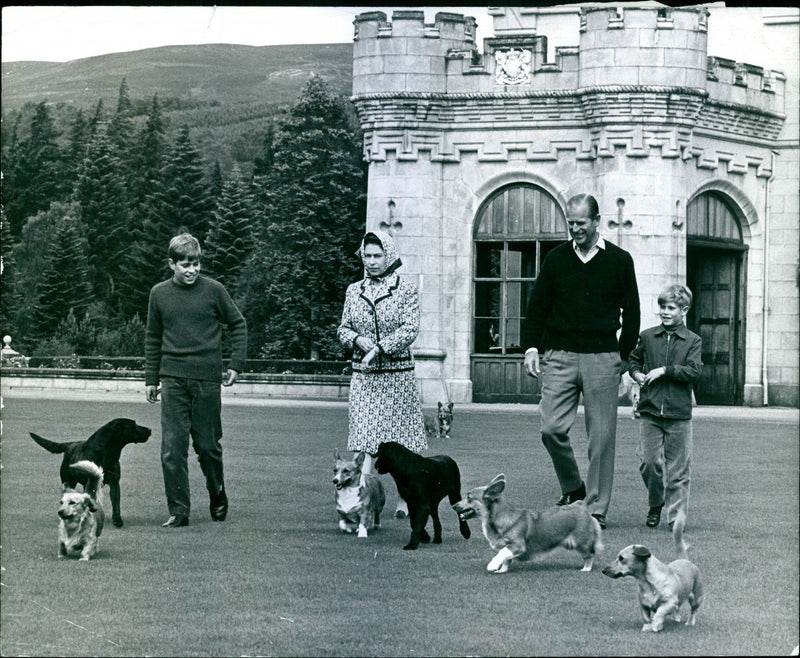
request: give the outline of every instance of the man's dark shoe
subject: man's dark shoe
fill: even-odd
[[[211,516],[214,521],[224,521],[228,511],[228,499],[224,488],[217,494],[210,497],[210,512]]]
[[[176,515],[172,515],[166,522],[162,524],[162,527],[174,528],[188,526],[189,520],[187,516],[179,514]]]
[[[582,481],[578,489],[565,493],[558,501],[555,505],[561,506],[570,504],[579,500],[585,499],[586,493],[585,485]]]
[[[596,513],[598,514],[592,514],[593,517],[597,520],[599,525],[602,530],[606,530],[607,524],[605,516],[602,514]]]
[[[660,522],[661,514],[663,506],[652,507],[650,508],[647,516],[646,523],[647,527],[653,528],[658,526]]]

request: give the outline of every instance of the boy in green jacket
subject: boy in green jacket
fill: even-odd
[[[190,508],[188,465],[188,450],[190,436],[204,476],[210,498],[210,511],[213,521],[223,521],[229,509],[223,478],[221,410],[221,384],[230,387],[243,369],[246,357],[246,321],[223,286],[215,280],[199,275],[201,250],[198,240],[186,232],[170,240],[168,254],[173,277],[151,288],[145,337],[145,371],[147,400],[152,403],[158,401],[160,379],[162,399],[161,415],[162,435],[161,460],[170,517],[162,526],[171,528],[188,526]],[[231,331],[232,357],[223,382],[221,347],[222,323]]]
[[[678,510],[682,508],[688,513],[693,435],[692,420],[692,386],[700,377],[702,370],[701,338],[685,327],[685,318],[692,303],[692,292],[684,285],[670,285],[660,293],[658,300],[661,325],[647,329],[641,333],[637,345],[630,355],[629,375],[641,386],[638,410],[640,414],[640,472],[649,493],[649,509],[646,521],[647,527],[656,527],[660,521],[662,509],[666,502],[668,522],[672,528]],[[666,486],[663,480],[666,467]]]

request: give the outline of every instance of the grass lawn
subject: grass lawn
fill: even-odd
[[[641,633],[635,581],[579,572],[581,557],[561,549],[533,563],[514,564],[504,576],[484,571],[493,554],[474,520],[470,541],[459,536],[456,515],[442,502],[443,544],[402,551],[409,535],[409,522],[392,518],[398,494],[389,475],[383,478],[388,500],[382,528],[363,541],[337,529],[332,480],[333,449],[346,447],[346,405],[226,406],[223,413],[226,478],[231,507],[227,522],[212,523],[200,467],[191,456],[192,515],[189,527],[170,531],[159,526],[167,517],[159,459],[159,406],[138,403],[5,399],[2,414],[2,579],[0,617],[0,652],[4,656],[230,656],[675,655],[789,655],[798,644],[798,423],[750,418],[696,418],[692,500],[687,529],[691,557],[704,573],[706,596],[694,628],[668,622],[661,634]],[[127,447],[122,456],[122,529],[107,525],[97,557],[88,563],[56,559],[59,456],[49,454],[29,439],[28,430],[59,441],[83,439],[108,419],[130,417],[154,430],[149,443]],[[555,502],[559,493],[550,461],[539,439],[539,417],[530,406],[513,411],[457,407],[451,440],[433,440],[429,454],[447,453],[459,463],[464,489],[485,484],[500,471],[507,475],[509,498],[539,509]],[[638,428],[632,418],[619,417],[616,480],[605,543],[605,562],[627,543],[645,543],[664,562],[675,558],[667,527],[645,528],[647,502],[635,455]],[[573,431],[575,447],[585,473],[586,447],[582,415]]]

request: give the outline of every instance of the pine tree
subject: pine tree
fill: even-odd
[[[146,201],[147,194],[151,193],[159,178],[160,172],[164,164],[165,142],[165,126],[158,97],[154,93],[146,123],[136,140],[138,149],[135,155],[136,165],[136,175],[131,192],[134,205],[139,206]]]
[[[215,160],[210,179],[210,195],[214,203],[217,204],[222,194],[223,187],[225,183],[221,171],[219,160]]]
[[[176,235],[179,229],[189,230],[203,244],[211,216],[210,197],[208,193],[208,185],[204,178],[201,159],[198,150],[191,144],[188,127],[183,127],[180,132],[173,147],[166,156],[157,180],[141,207],[143,225],[141,237],[134,246],[128,260],[130,271],[123,281],[126,315],[131,318],[134,313],[139,313],[141,317],[146,317],[147,303],[150,288],[170,275],[167,265],[167,249],[170,239]]]
[[[32,309],[33,323],[31,336],[42,339],[55,333],[61,322],[67,318],[71,309],[77,317],[87,308],[92,299],[92,292],[88,274],[87,257],[85,241],[81,239],[77,221],[73,218],[66,217],[58,224],[53,243],[45,247],[49,256],[39,282],[37,299]]]
[[[59,135],[46,101],[42,101],[35,108],[30,127],[30,135],[25,139],[19,140],[9,152],[12,156],[9,165],[5,167],[9,177],[5,184],[4,203],[14,238],[19,235],[26,219],[49,206],[51,202],[62,200],[67,193],[58,139]]]
[[[228,180],[222,187],[213,222],[205,242],[204,259],[210,266],[211,275],[226,286],[232,294],[239,274],[254,245],[254,214],[252,196],[246,188],[239,165],[234,165]]]
[[[98,299],[107,303],[112,308],[118,307],[120,294],[117,288],[120,275],[131,246],[132,236],[129,226],[128,198],[118,159],[114,157],[109,141],[102,126],[99,126],[88,150],[88,156],[76,189],[75,196],[81,207],[82,218],[87,230],[89,269],[93,290]]]
[[[334,96],[321,78],[313,76],[275,136],[273,161],[268,173],[256,183],[258,195],[264,204],[260,244],[247,268],[247,297],[244,304],[250,327],[255,327],[265,341],[264,355],[309,358],[339,356],[342,351],[335,336],[346,288],[358,275],[360,268],[353,254],[363,233],[366,199],[366,178],[362,160],[361,143],[342,98]]]
[[[65,176],[68,182],[67,186],[71,191],[75,189],[82,170],[87,153],[89,132],[89,125],[84,116],[83,111],[79,109],[76,114],[71,131],[69,146],[65,157],[66,169]]]
[[[15,316],[19,309],[21,300],[18,288],[18,274],[11,233],[10,225],[1,206],[0,207],[0,301],[0,336],[10,335],[14,336],[16,332]]]
[[[107,138],[110,144],[111,151],[118,163],[119,173],[125,181],[126,188],[131,189],[139,175],[136,169],[136,150],[134,146],[133,109],[129,96],[127,82],[123,77],[119,90],[117,108],[107,127]]]

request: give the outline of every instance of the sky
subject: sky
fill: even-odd
[[[436,11],[449,11],[474,16],[478,21],[478,44],[490,33],[492,23],[484,7],[390,7],[324,6],[206,7],[174,6],[8,6],[2,8],[2,62],[34,60],[61,62],[115,52],[123,52],[167,45],[226,43],[258,46],[283,44],[346,43],[352,42],[354,30],[353,19],[357,14],[367,11],[382,10],[390,19],[392,11],[399,9],[425,10],[426,22],[433,22]]]
[[[2,62],[33,60],[61,62],[115,52],[123,52],[168,45],[226,43],[258,46],[286,44],[351,43],[353,38],[353,19],[359,13],[378,10],[385,12],[390,20],[393,11],[403,9],[424,10],[426,22],[432,23],[437,11],[447,11],[474,16],[478,22],[477,39],[479,50],[483,50],[483,39],[493,36],[493,22],[485,7],[459,6],[401,6],[379,7],[349,6],[118,6],[10,6],[2,8]],[[794,73],[798,67],[791,54],[776,50],[780,45],[768,42],[763,31],[751,29],[763,20],[762,12],[797,15],[798,9],[749,7],[730,9],[722,2],[711,2],[710,6],[722,9],[712,15],[708,47],[709,54]],[[577,45],[577,43],[557,43],[551,45]]]

